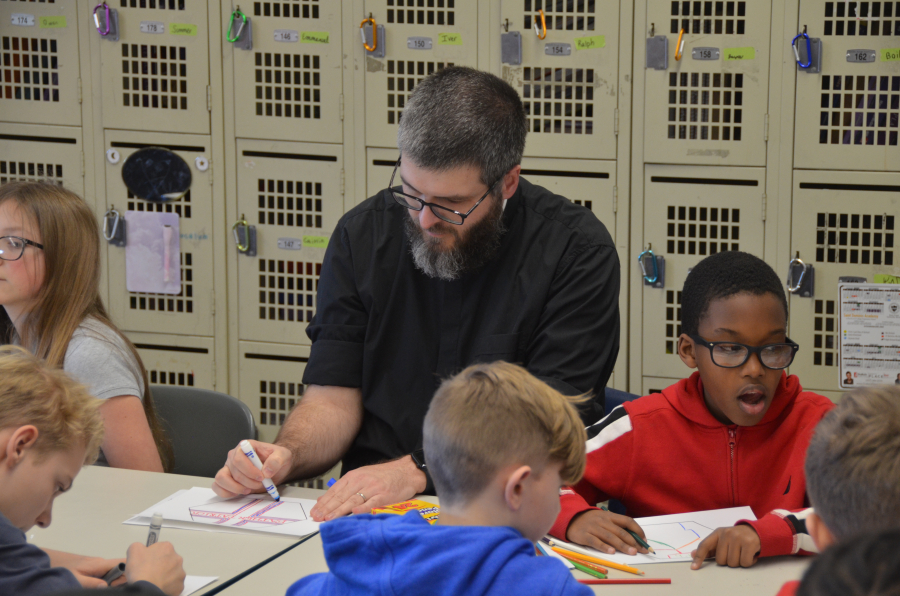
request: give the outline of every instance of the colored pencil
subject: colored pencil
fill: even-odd
[[[557,546],[565,550],[570,551],[571,556],[578,558],[580,560],[585,560],[589,562],[598,564],[607,567],[639,575],[644,575],[644,572],[634,567],[629,566],[598,558],[575,549],[568,543],[563,544],[550,539],[549,543],[552,547]]]
[[[639,545],[647,549],[651,553],[655,554],[655,550],[643,539],[636,533],[630,530],[626,529],[626,530],[636,541]],[[601,506],[600,509],[609,513],[609,509],[605,506]]]
[[[609,584],[672,584],[671,579],[665,578],[643,578],[639,579],[578,579],[579,583],[588,585]]]
[[[587,574],[599,579],[606,579],[607,576],[605,574],[590,568],[576,561],[571,560],[572,564],[580,571]]]
[[[577,563],[591,568],[599,572],[604,574],[608,573],[608,569],[599,565],[577,558],[571,555],[571,553],[562,549],[550,547],[555,552],[567,560],[573,563]]]

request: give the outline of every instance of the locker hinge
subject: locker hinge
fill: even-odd
[[[769,121],[769,115],[765,113],[764,122],[764,141],[768,141]]]
[[[85,173],[85,162],[84,153],[82,150],[81,155],[81,176],[84,177]]]
[[[339,94],[339,104],[340,120],[343,121],[344,119],[344,98],[343,94]]]
[[[615,108],[614,113],[614,134],[618,136],[619,130],[619,110]]]
[[[212,110],[212,106],[211,87],[209,86],[206,87],[207,103],[207,110],[211,112]]]
[[[345,194],[345,171],[341,168],[340,175],[340,192],[342,196]]]
[[[213,165],[212,160],[208,160],[208,164],[206,174],[208,178],[209,182],[209,185],[212,186],[214,178],[213,177]]]
[[[767,196],[764,192],[762,195],[761,217],[762,221],[766,221],[767,213]]]
[[[215,292],[215,290],[211,290],[210,293],[210,309],[211,315],[215,315],[216,311]]]
[[[212,384],[214,390],[216,387],[217,372],[216,363],[215,357],[214,357],[211,368],[212,370]]]
[[[613,213],[617,213],[618,205],[618,191],[617,186],[613,186]]]
[[[80,105],[83,101],[82,88],[82,79],[78,77],[77,82],[77,92],[78,102]]]

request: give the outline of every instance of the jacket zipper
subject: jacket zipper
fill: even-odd
[[[736,506],[736,490],[735,467],[734,457],[736,441],[736,432],[733,428],[728,430],[729,440],[730,456],[731,468],[730,473],[731,477],[732,499],[732,506]]]

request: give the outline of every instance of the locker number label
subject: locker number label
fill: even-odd
[[[171,23],[169,29],[170,33],[173,35],[196,36],[198,28],[197,25],[189,24],[185,24]]]
[[[720,52],[719,48],[711,47],[699,47],[695,48],[692,48],[692,60],[709,61],[715,61],[720,59]]]
[[[900,48],[893,48],[889,49],[881,49],[881,60],[885,62],[900,61]]]
[[[300,38],[300,43],[308,43],[329,44],[329,32],[302,32]]]
[[[742,48],[728,48],[724,49],[724,61],[751,60],[755,59],[755,48],[751,47],[744,47]]]
[[[155,34],[164,34],[166,30],[165,24],[163,22],[149,21],[140,21],[140,30],[142,33]]]
[[[875,50],[857,49],[852,49],[846,51],[846,61],[849,63],[874,63],[876,60],[876,54]]]
[[[285,250],[298,250],[302,249],[303,245],[303,241],[298,238],[278,238],[277,243],[277,248]]]
[[[438,45],[463,45],[461,33],[438,33]]]
[[[274,41],[279,42],[295,43],[299,41],[300,38],[298,30],[275,29],[273,35]]]
[[[31,27],[35,26],[35,19],[34,15],[28,14],[16,13],[11,14],[11,24],[15,26],[22,26]]]
[[[52,28],[67,28],[67,22],[65,16],[46,16],[44,17],[40,17],[39,22],[39,28],[43,29]]]
[[[326,248],[328,244],[329,240],[329,236],[316,236],[305,235],[303,238],[303,246],[317,248]]]
[[[545,55],[556,56],[567,56],[571,55],[571,44],[565,43],[545,43],[544,50]]]
[[[605,36],[592,36],[577,38],[574,39],[575,47],[576,50],[585,50],[605,47]]]
[[[429,37],[409,37],[407,40],[407,45],[408,49],[419,50],[428,50],[432,49],[432,39]]]

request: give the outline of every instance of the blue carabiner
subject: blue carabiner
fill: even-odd
[[[793,38],[791,45],[794,52],[797,64],[801,68],[808,68],[812,65],[811,58],[811,43],[808,35],[805,31],[798,34]],[[797,39],[802,37],[806,39],[807,60],[806,64],[802,63],[796,43]]]
[[[643,277],[646,283],[651,284],[656,283],[659,277],[659,271],[656,257],[651,249],[649,248],[639,254],[638,259],[639,265],[641,269]],[[649,254],[653,265],[653,274],[652,279],[647,273],[643,258],[643,256]]]

